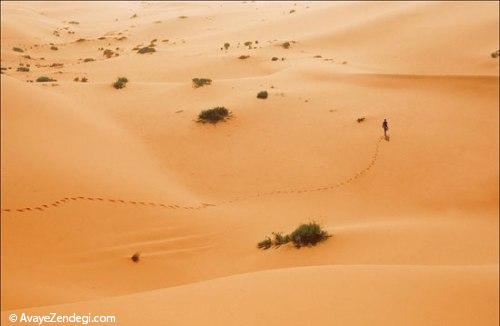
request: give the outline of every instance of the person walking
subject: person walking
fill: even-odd
[[[387,138],[387,132],[389,128],[388,127],[388,123],[386,119],[385,118],[382,124],[382,127],[384,131],[384,137]]]

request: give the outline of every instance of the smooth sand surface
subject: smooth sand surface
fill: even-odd
[[[159,2],[2,2],[1,7],[1,284],[2,323],[12,312],[115,314],[118,325],[410,325],[498,325],[499,303],[499,158],[499,59],[489,55],[499,47],[499,2],[344,2]],[[255,244],[274,231],[291,232],[299,223],[315,220],[334,236],[315,247],[297,249],[290,245],[262,251]],[[232,111],[232,118],[216,125],[195,123],[200,110],[223,105]],[[148,45],[155,38],[155,53],[139,54],[132,48]],[[191,78],[212,78],[210,85],[193,89]],[[110,86],[120,75],[130,79],[125,88],[118,90]],[[388,118],[390,139],[382,139],[382,119]],[[31,82],[40,76],[54,77],[55,82]],[[255,98],[262,89],[270,93],[266,100]],[[136,251],[142,254],[138,264],[129,259]],[[118,54],[106,59],[102,50],[109,49]],[[30,71],[16,71],[21,63]],[[243,43],[252,41],[251,50]]]

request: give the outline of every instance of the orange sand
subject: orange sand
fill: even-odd
[[[360,3],[302,2],[119,2],[1,2],[1,66],[7,68],[1,76],[1,239],[2,325],[11,313],[103,313],[116,315],[118,325],[342,325],[499,325],[499,183],[499,59],[489,55],[499,47],[499,2],[364,2]],[[300,222],[318,220],[334,237],[317,246],[298,250],[290,246],[262,251],[255,244],[273,231],[291,232]],[[227,122],[214,126],[194,123],[200,109],[224,105],[234,114]],[[157,38],[156,53],[140,55],[131,49]],[[212,85],[193,89],[191,79],[197,77],[212,78]],[[131,81],[119,91],[110,86],[119,75]],[[390,141],[381,140],[383,118],[389,121]],[[58,79],[53,83],[26,83],[43,75]],[[99,48],[111,49],[120,55],[107,59]],[[261,89],[270,92],[266,101],[255,97]],[[30,64],[30,72],[16,71],[19,63]],[[137,265],[129,259],[134,252],[142,253]],[[72,81],[76,77],[89,79],[86,83]],[[242,43],[257,41],[250,50]],[[228,51],[219,49],[227,42],[231,45]],[[290,40],[289,50],[279,45]]]

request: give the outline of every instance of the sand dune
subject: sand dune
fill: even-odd
[[[267,325],[282,322],[293,325],[498,325],[498,253],[499,60],[489,55],[498,48],[498,2],[224,2],[2,2],[1,39],[1,240],[2,322],[12,313],[103,313],[116,315],[119,325]],[[291,232],[299,223],[315,220],[334,236],[316,247],[299,249],[289,246],[261,251],[255,244],[274,231]],[[200,110],[223,105],[233,113],[228,121],[215,125],[194,123]],[[212,78],[212,85],[193,89],[191,79]],[[120,75],[130,79],[125,88],[118,90],[110,86]],[[156,51],[143,55],[132,49],[153,43]],[[384,140],[380,122],[388,118],[390,138]],[[34,81],[42,75],[57,80],[45,83]],[[262,89],[270,93],[266,100],[255,98]],[[129,259],[136,251],[142,255],[138,264]],[[109,58],[102,53],[107,49],[114,52]]]

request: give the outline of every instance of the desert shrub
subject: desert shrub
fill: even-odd
[[[57,81],[57,80],[50,77],[45,76],[41,76],[36,79],[36,82],[48,82]]]
[[[103,40],[107,38],[103,36],[102,36],[97,39],[99,40]]]
[[[324,230],[322,230],[320,225],[314,222],[311,222],[306,224],[302,224],[293,231],[290,235],[290,240],[295,246],[295,247],[299,248],[303,246],[313,246],[322,241],[326,240],[330,235]]]
[[[80,38],[75,41],[77,42],[82,42],[86,41],[86,39],[82,38]]]
[[[220,121],[222,121],[229,116],[229,111],[224,107],[215,107],[215,108],[204,110],[199,113],[198,118],[198,122],[205,123],[212,123],[214,124]]]
[[[75,77],[73,80],[73,81],[78,82],[79,81],[79,77]]]
[[[320,55],[315,55],[314,58],[322,58],[322,56]]]
[[[113,83],[113,87],[117,89],[120,89],[125,87],[128,80],[126,77],[120,77]]]
[[[286,49],[289,49],[291,45],[290,42],[285,42],[281,44],[282,47]]]
[[[248,41],[244,43],[244,45],[249,47],[250,46],[252,45],[252,41]]]
[[[138,50],[137,53],[142,54],[156,52],[155,48],[151,46],[146,46],[148,47],[143,47]]]
[[[250,55],[243,55],[239,56],[239,59],[246,59],[250,57]]]
[[[295,12],[296,11],[293,9],[288,12],[291,14]]]
[[[30,55],[23,55],[23,58],[30,59],[31,59]]]
[[[183,15],[178,17],[181,19],[185,19],[189,17]]]
[[[58,47],[53,45],[50,47],[50,49],[55,51],[58,50]]]
[[[127,37],[126,36],[122,36],[116,39],[119,41],[122,41],[127,39]]]
[[[12,50],[16,52],[24,52],[24,50],[18,47],[13,47]]]
[[[68,24],[72,24],[77,25],[80,23],[77,21],[69,21]]]
[[[23,67],[21,66],[17,68],[17,71],[22,72],[29,72],[29,68],[27,67]]]
[[[359,117],[361,118],[357,118],[357,122],[360,123],[362,122],[367,118],[363,117]]]
[[[135,263],[139,262],[140,258],[140,254],[141,253],[137,252],[135,253],[130,257],[133,262]]]
[[[203,86],[206,85],[210,85],[212,81],[211,79],[205,78],[193,78],[192,80],[194,89],[195,88],[198,88]]]
[[[273,246],[278,247],[292,242],[297,249],[303,246],[313,246],[322,241],[326,240],[331,236],[325,231],[321,229],[320,225],[314,222],[311,222],[307,224],[302,224],[298,227],[290,234],[284,235],[280,232],[272,232],[273,239],[266,237],[266,239],[258,243],[257,246],[260,249],[268,249]]]
[[[86,58],[82,61],[87,62],[91,62],[96,60],[92,58],[91,58]]]
[[[268,92],[266,91],[261,91],[257,94],[257,98],[262,99],[267,99],[268,95]]]
[[[277,57],[272,57],[271,61],[272,60],[273,61],[277,61],[280,59]]]
[[[53,63],[49,66],[55,68],[59,67],[59,68],[64,66],[64,64],[62,63]]]
[[[86,82],[89,80],[85,77],[84,76],[81,80],[81,82]]]
[[[137,18],[138,16],[135,12],[130,18],[132,19],[133,18]]]
[[[495,50],[497,51],[492,52],[491,55],[492,58],[496,58],[500,56],[500,50]]]
[[[111,58],[112,57],[114,53],[113,51],[109,49],[105,49],[103,52],[103,55],[108,58]]]
[[[269,237],[265,237],[267,238],[262,241],[261,241],[257,244],[257,248],[265,250],[265,249],[269,249],[272,245],[272,241]]]
[[[227,51],[229,49],[230,45],[231,44],[226,42],[224,45],[224,47]]]
[[[273,242],[276,247],[289,243],[291,240],[290,235],[284,235],[280,232],[273,232],[274,240],[274,242]]]

